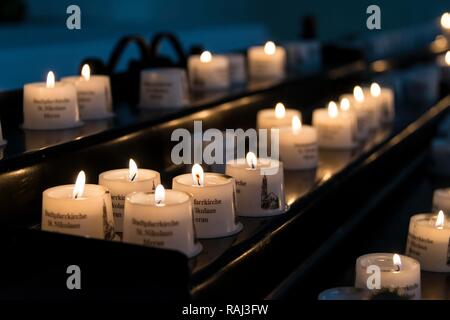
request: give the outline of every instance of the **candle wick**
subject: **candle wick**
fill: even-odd
[[[251,163],[252,169],[255,169],[255,164],[253,162]]]
[[[78,197],[78,193],[76,193],[74,197],[76,200]]]
[[[136,173],[132,176],[131,181],[135,181],[134,180],[136,177],[137,173]]]
[[[201,186],[200,179],[200,175],[197,174],[196,176],[197,178],[198,185]]]
[[[396,265],[396,272],[399,272],[400,270],[400,265]]]

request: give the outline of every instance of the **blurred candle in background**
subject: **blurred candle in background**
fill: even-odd
[[[286,60],[286,52],[284,48],[276,45],[273,41],[267,41],[264,46],[256,46],[248,49],[248,56],[249,74],[251,79],[262,80],[277,80],[281,79],[285,76]]]
[[[198,55],[193,55],[188,58],[188,70],[191,89],[200,91],[219,90],[227,90],[230,86],[230,74],[229,61],[227,57],[222,55],[212,55],[210,51],[205,51]]]

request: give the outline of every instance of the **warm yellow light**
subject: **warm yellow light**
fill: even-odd
[[[435,223],[435,227],[439,229],[443,229],[445,221],[445,216],[443,211],[441,210],[440,210],[437,216],[436,222]]]
[[[46,87],[49,88],[54,88],[55,86],[55,76],[53,72],[51,70],[49,73],[48,71],[46,82]]]
[[[336,118],[338,115],[338,109],[337,105],[334,101],[330,101],[328,105],[328,113],[329,117],[334,118]]]
[[[264,51],[266,55],[274,55],[276,51],[276,47],[275,43],[271,41],[267,41],[264,46]]]
[[[199,164],[198,165],[197,163],[193,165],[192,170],[192,176],[194,185],[201,186],[203,186],[204,182],[204,172],[202,168]]]
[[[250,168],[255,169],[257,164],[257,159],[256,155],[252,152],[248,152],[246,156],[246,160],[247,164]]]
[[[156,187],[155,192],[155,202],[157,206],[164,206],[165,198],[165,187],[164,189],[163,185],[160,184]]]
[[[381,93],[381,88],[378,83],[375,82],[371,84],[370,89],[371,95],[374,97],[379,97]]]
[[[445,12],[441,17],[440,23],[441,25],[444,29],[450,29],[450,14],[447,12]]]
[[[134,160],[130,158],[129,163],[129,179],[130,181],[134,181],[137,180],[138,173],[138,169],[137,165]]]
[[[88,64],[84,64],[82,68],[81,73],[82,77],[87,81],[90,79],[90,75],[91,73],[90,68]]]
[[[278,119],[283,119],[285,117],[285,113],[286,113],[285,107],[283,103],[280,102],[276,104],[275,109],[275,117]]]
[[[293,115],[292,122],[292,130],[295,132],[299,132],[302,127],[302,124],[300,119],[296,114],[294,117]]]
[[[450,65],[450,51],[447,51],[445,55],[445,62],[449,67]]]
[[[350,108],[350,102],[348,98],[343,98],[340,102],[340,109],[343,111],[348,111]]]
[[[200,61],[203,63],[207,63],[211,62],[212,58],[212,56],[211,52],[207,51],[205,51],[201,53],[200,57]]]
[[[355,86],[353,90],[353,95],[357,102],[363,102],[365,97],[364,98],[364,93],[361,87],[359,86]]]
[[[73,198],[77,199],[78,198],[82,197],[84,192],[85,184],[86,179],[84,171],[80,171],[77,177],[73,191]]]
[[[402,264],[400,256],[401,255],[395,254],[393,256],[393,263],[397,270],[395,271],[400,271],[401,269]]]

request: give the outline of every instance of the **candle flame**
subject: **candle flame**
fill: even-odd
[[[335,102],[334,101],[330,101],[328,105],[328,113],[329,117],[334,118],[336,118],[338,115],[338,108]]]
[[[275,109],[275,117],[278,119],[283,119],[285,117],[285,113],[286,113],[285,107],[283,103],[280,102],[276,104]]]
[[[198,164],[197,163],[193,165],[192,170],[192,176],[194,184],[199,186],[203,186],[204,180],[204,173],[202,167]]]
[[[82,197],[84,192],[86,178],[84,170],[80,171],[77,177],[73,191],[73,198],[78,199],[76,198]]]
[[[370,89],[371,95],[374,97],[379,97],[381,93],[381,88],[378,83],[375,82],[371,84]]]
[[[252,152],[248,152],[246,156],[246,160],[249,167],[253,169],[257,168],[256,167],[257,162],[257,158],[255,154]]]
[[[445,216],[443,211],[441,210],[440,210],[437,216],[436,222],[435,223],[435,227],[439,229],[443,229],[445,221]]]
[[[134,160],[130,158],[129,163],[129,180],[131,181],[135,181],[137,179],[138,173],[138,169],[137,165]]]
[[[48,88],[54,88],[55,86],[55,76],[53,72],[51,71],[49,71],[47,75],[46,86]]]
[[[297,115],[296,115],[292,117],[292,130],[295,132],[299,132],[302,127],[302,123],[300,119]]]
[[[444,29],[450,29],[450,14],[447,12],[445,12],[441,17],[440,23],[441,25]]]
[[[87,81],[90,79],[90,75],[91,73],[90,68],[88,64],[84,64],[82,68],[81,73],[82,77]]]
[[[212,56],[211,52],[207,51],[203,51],[200,56],[200,61],[203,63],[207,63],[211,62],[212,58]]]
[[[353,94],[355,99],[359,102],[363,102],[365,97],[364,98],[364,93],[361,87],[359,86],[355,86],[353,90]]]
[[[396,268],[396,270],[397,272],[401,270],[401,268],[402,264],[400,255],[396,254],[394,254],[393,257],[393,263]]]
[[[275,43],[271,41],[267,41],[264,46],[264,51],[266,55],[274,55],[276,51],[276,47]]]
[[[450,65],[450,51],[447,51],[445,55],[445,62],[449,67]]]
[[[350,102],[348,98],[343,98],[340,102],[340,109],[343,111],[348,111],[350,108]]]
[[[165,201],[165,189],[162,184],[160,184],[156,187],[155,192],[155,196],[154,194],[155,200],[155,204],[156,202],[157,206],[163,206]]]

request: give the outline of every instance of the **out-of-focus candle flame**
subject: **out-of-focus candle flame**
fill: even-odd
[[[257,162],[257,158],[255,154],[252,152],[248,152],[246,156],[246,160],[248,165],[251,169],[255,169],[256,167]]]
[[[84,170],[80,171],[77,177],[73,191],[73,198],[77,199],[78,198],[82,197],[84,192],[86,178]]]
[[[400,255],[396,254],[394,254],[393,257],[393,263],[396,268],[396,270],[397,272],[401,270],[402,263],[401,260]]]
[[[283,119],[285,117],[285,113],[286,113],[285,107],[283,103],[280,102],[276,104],[275,109],[275,117],[278,119]]]
[[[204,182],[204,172],[202,168],[199,164],[198,165],[197,163],[193,165],[192,170],[192,176],[194,185],[201,186],[203,186]]]
[[[363,102],[365,97],[364,98],[364,93],[361,87],[359,86],[355,86],[353,90],[353,94],[355,99],[359,102]]]
[[[440,23],[441,25],[444,29],[450,29],[450,14],[447,12],[445,12],[441,17]]]
[[[134,160],[130,158],[129,163],[129,180],[131,181],[135,181],[137,179],[138,173],[138,169],[137,165]]]
[[[348,98],[343,98],[340,102],[340,109],[343,111],[348,111],[350,108],[350,102]]]
[[[88,64],[84,64],[82,68],[81,73],[82,77],[87,81],[90,79],[90,75],[91,73],[90,68]]]
[[[274,55],[276,51],[276,47],[275,43],[271,41],[267,41],[264,46],[264,51],[266,55]]]
[[[46,83],[46,87],[49,88],[54,88],[55,86],[55,76],[53,72],[51,71],[49,71],[47,75]]]
[[[292,129],[295,133],[299,132],[302,127],[302,123],[300,119],[296,114],[292,119]]]
[[[165,187],[164,189],[163,185],[160,184],[156,187],[155,192],[155,202],[157,206],[164,206],[165,198]]]
[[[447,51],[445,55],[445,62],[449,67],[450,65],[450,51]]]
[[[207,51],[203,51],[200,56],[200,61],[203,63],[207,63],[211,62],[212,58],[212,56],[211,52]]]
[[[334,101],[330,101],[328,105],[328,113],[329,117],[334,118],[336,118],[338,115],[338,109],[337,105]]]
[[[371,95],[374,97],[379,97],[381,93],[381,88],[378,83],[375,82],[371,84],[370,89]]]
[[[441,210],[440,210],[437,216],[436,222],[435,223],[435,227],[439,229],[443,229],[445,221],[445,216],[443,211]]]

